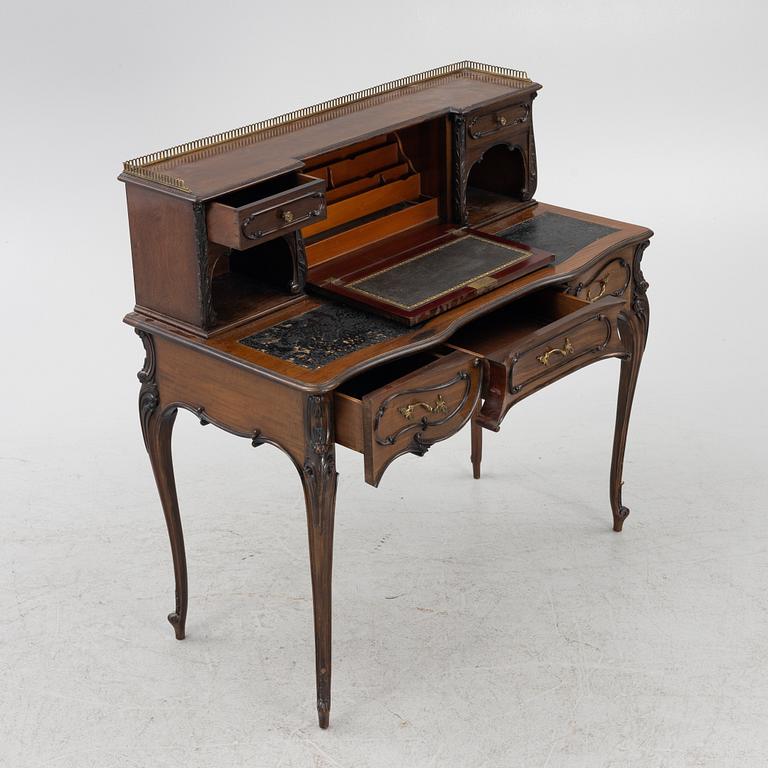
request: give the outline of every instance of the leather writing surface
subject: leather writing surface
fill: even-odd
[[[299,316],[282,322],[239,340],[239,343],[270,355],[306,368],[316,369],[358,350],[402,335],[409,330],[397,323],[350,307],[328,304],[309,311]]]
[[[470,235],[442,245],[373,274],[348,284],[350,290],[367,294],[382,302],[409,310],[433,301],[494,272],[526,259],[530,256],[529,252],[489,240]]]
[[[522,222],[495,235],[511,241],[522,243],[555,254],[555,263],[559,264],[589,244],[600,238],[617,231],[617,229],[571,217],[551,212],[547,212]]]

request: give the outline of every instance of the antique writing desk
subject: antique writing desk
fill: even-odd
[[[187,571],[171,456],[171,433],[178,408],[190,409],[200,419],[259,445],[267,442],[286,452],[298,470],[306,500],[315,632],[317,701],[320,727],[328,726],[331,682],[331,575],[336,484],[335,443],[363,454],[365,480],[376,487],[389,463],[404,453],[424,455],[433,443],[451,437],[470,421],[474,478],[480,477],[482,428],[498,430],[511,405],[569,373],[598,360],[616,356],[622,360],[609,490],[614,530],[620,531],[628,512],[621,499],[623,457],[633,393],[648,330],[649,310],[640,259],[652,233],[648,229],[534,202],[537,174],[531,106],[540,86],[518,71],[463,61],[233,131],[128,161],[124,164],[137,306],[125,319],[140,334],[146,353],[139,398],[140,420],[169,531],[176,584],[176,605],[169,618],[178,639],[184,638],[187,609]]]

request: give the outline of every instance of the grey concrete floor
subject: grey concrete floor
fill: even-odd
[[[165,618],[173,603],[171,566],[165,530],[137,427],[128,421],[105,442],[83,432],[68,454],[51,442],[2,453],[5,510],[0,548],[0,765],[14,767],[310,766],[316,768],[363,766],[669,767],[739,768],[765,765],[768,758],[767,571],[762,458],[742,439],[732,413],[712,413],[703,429],[696,402],[654,397],[665,378],[653,362],[638,391],[625,475],[625,501],[633,508],[622,535],[611,533],[606,485],[618,364],[610,361],[581,372],[513,409],[498,436],[486,432],[484,478],[470,478],[468,430],[419,459],[410,456],[393,465],[378,491],[363,485],[361,458],[341,448],[334,581],[334,674],[331,728],[323,733],[315,724],[311,610],[305,528],[298,478],[288,460],[268,446],[257,448],[180,415],[175,438],[178,480],[187,539],[191,589],[188,638],[177,643]]]

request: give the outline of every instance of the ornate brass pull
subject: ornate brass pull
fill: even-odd
[[[280,210],[280,206],[273,206],[256,211],[244,219],[241,224],[241,229],[243,236],[250,240],[257,240],[277,232],[287,225],[292,224],[297,224],[312,220],[314,218],[322,215],[325,205],[324,197],[322,193],[313,193],[310,197],[314,198],[318,200],[316,208],[312,209],[306,214],[298,219],[290,209]],[[256,220],[265,214],[273,211],[282,222],[271,228],[266,230],[258,229],[252,232],[248,231],[248,227]]]
[[[443,413],[447,412],[447,404],[442,395],[438,395],[433,406],[425,402],[421,402],[413,403],[403,407],[398,408],[399,413],[407,420],[412,420],[414,410],[418,407],[423,407],[428,413]]]
[[[602,297],[605,293],[607,285],[608,279],[608,275],[606,275],[605,278],[599,280],[600,287],[600,291],[596,296],[592,297],[591,294],[591,286],[588,290],[586,295],[586,299],[588,302],[592,302],[596,301]]]
[[[543,366],[548,366],[550,361],[550,357],[556,353],[565,357],[575,352],[569,337],[566,337],[564,341],[564,346],[561,348],[552,348],[536,358]]]
[[[522,113],[514,117],[511,122],[504,114],[496,114],[493,119],[495,125],[485,130],[476,130],[476,126],[483,116],[477,116],[471,119],[468,125],[468,130],[469,134],[472,139],[479,139],[493,134],[499,131],[508,125],[514,126],[524,123],[528,120],[529,112],[529,105],[522,105]]]

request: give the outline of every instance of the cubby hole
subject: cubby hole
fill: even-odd
[[[212,273],[212,300],[217,326],[225,326],[260,315],[297,300],[297,296],[291,295],[290,288],[293,277],[293,259],[287,237],[280,237],[242,251],[210,245],[209,250],[209,268]]]
[[[471,227],[503,213],[508,213],[515,209],[517,203],[523,204],[523,194],[526,187],[526,174],[525,161],[520,147],[503,144],[498,144],[489,148],[471,168],[468,178],[466,190],[468,221]]]

